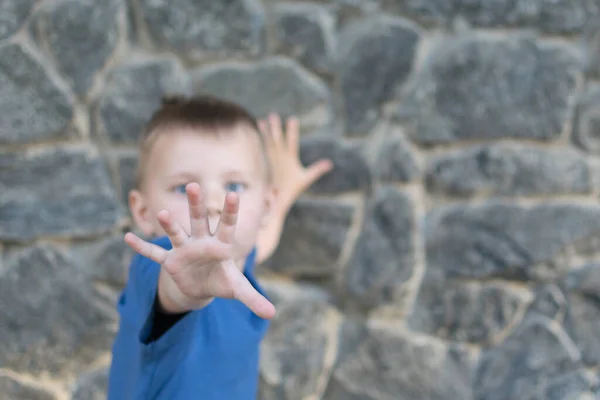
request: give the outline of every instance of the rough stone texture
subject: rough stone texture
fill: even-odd
[[[260,400],[389,400],[586,400],[600,397],[600,206],[600,14],[597,0],[319,0],[308,2],[281,0],[100,0],[0,0],[0,397],[44,400],[105,398],[110,350],[118,319],[115,309],[133,252],[123,241],[123,233],[134,227],[126,211],[127,194],[134,184],[137,140],[144,123],[165,95],[205,93],[239,102],[260,118],[271,112],[301,117],[300,160],[305,166],[327,157],[335,168],[308,188],[287,217],[279,249],[256,272],[278,312],[261,349]]]
[[[361,191],[370,192],[372,188],[372,174],[364,157],[356,147],[345,143],[338,140],[318,137],[311,137],[301,141],[300,158],[304,165],[309,165],[321,159],[330,159],[334,166],[333,170],[323,176],[308,189],[309,192],[320,194],[337,194],[352,191]]]
[[[128,274],[128,270],[133,254],[133,250],[123,241],[123,235],[116,235],[107,238],[101,241],[94,241],[93,244],[75,245],[72,248],[72,256],[85,274],[93,280],[120,290],[125,285]]]
[[[323,82],[301,67],[299,63],[291,59],[277,56],[268,58],[259,63],[228,63],[218,64],[196,70],[193,74],[195,92],[213,95],[236,102],[248,108],[255,116],[262,118],[271,112],[276,112],[285,117],[296,114],[301,120],[303,129],[308,130],[314,127],[320,127],[330,123],[332,107],[329,89]]]
[[[181,67],[174,59],[164,58],[139,61],[119,66],[108,73],[102,92],[95,101],[93,115],[95,132],[107,138],[111,143],[120,144],[136,144],[145,123],[160,105],[162,97],[170,95],[190,94],[190,82],[188,76],[183,72]]]
[[[267,263],[270,270],[295,276],[332,277],[339,267],[338,262],[353,217],[354,207],[329,201],[319,200],[299,200],[291,210],[285,223],[279,247]]]
[[[53,81],[38,60],[29,51],[18,44],[0,44],[0,144],[21,144],[67,137],[67,128],[73,116],[71,100]]]
[[[93,84],[96,74],[104,67],[116,48],[121,31],[119,20],[125,9],[124,0],[62,0],[57,2],[47,2],[41,7],[36,10],[36,14],[32,18],[32,29],[38,46],[46,50],[58,69],[73,88],[77,94],[84,96]]]
[[[71,400],[105,400],[107,396],[106,391],[108,380],[108,368],[101,368],[83,375],[77,382],[74,388]]]
[[[430,215],[426,232],[426,247],[428,268],[442,270],[448,277],[456,277],[478,279],[501,277],[505,279],[523,280],[532,279],[557,279],[569,266],[561,256],[570,248],[574,248],[589,240],[598,234],[600,218],[600,207],[572,204],[542,204],[530,207],[518,206],[502,201],[491,201],[477,206],[459,205],[436,211]]]
[[[347,267],[344,286],[347,293],[345,300],[350,304],[358,303],[364,307],[373,307],[386,302],[393,301],[396,297],[396,293],[408,279],[412,276],[415,264],[413,235],[415,222],[412,201],[407,195],[391,187],[386,186],[378,190],[369,208],[361,234],[357,240]]]
[[[55,396],[43,389],[39,389],[19,382],[7,376],[0,376],[0,393],[2,393],[3,399],[10,400],[56,400]]]
[[[82,237],[104,233],[114,226],[120,215],[119,207],[102,159],[80,150],[71,150],[60,148],[53,148],[37,153],[0,153],[0,240],[15,241],[26,241],[46,235],[78,237]]]
[[[187,57],[193,56],[197,57],[219,55],[256,55],[262,51],[264,42],[265,15],[260,1],[254,0],[229,0],[216,2],[209,0],[177,0],[173,1],[137,0],[139,12],[145,23],[146,30],[157,45],[163,48],[175,51]]]
[[[420,340],[394,327],[363,326],[358,323],[349,322],[344,325],[339,348],[340,354],[323,400],[410,400],[472,399],[472,368],[468,358],[463,351],[450,349],[433,340]]]
[[[574,54],[574,50],[565,45],[553,45],[536,42],[528,38],[486,38],[482,36],[468,36],[443,41],[432,49],[425,64],[405,94],[405,99],[395,112],[395,119],[404,123],[411,138],[422,145],[439,145],[461,140],[510,138],[548,141],[558,138],[570,118],[571,98],[576,88],[576,75],[582,71],[582,63]],[[517,68],[513,60],[520,60]]]
[[[424,22],[448,23],[454,18],[463,18],[472,26],[486,28],[511,27],[536,28],[546,33],[555,34],[580,33],[589,19],[600,14],[600,5],[593,0],[543,0],[521,1],[502,0],[486,1],[458,0],[408,0],[404,1],[388,0],[377,0],[384,8],[393,12],[400,12],[407,13]]]
[[[15,33],[22,27],[32,8],[37,0],[4,0],[0,5],[0,40],[8,38]]]
[[[325,301],[289,301],[278,304],[278,314],[265,338],[261,351],[261,381],[259,398],[263,400],[291,399],[302,398],[313,395],[319,395],[327,378],[335,358],[335,354],[329,354],[330,348],[334,348],[337,335],[339,315]]]
[[[5,368],[11,368],[20,372],[39,374],[43,372],[59,377],[64,374],[77,372],[84,365],[93,361],[101,354],[109,349],[112,335],[109,327],[115,316],[107,314],[94,300],[94,290],[86,281],[75,265],[57,248],[46,246],[38,246],[22,251],[0,276],[0,303],[10,306],[0,308],[0,339],[3,345],[0,351],[0,364]]]
[[[574,133],[573,138],[575,143],[588,152],[595,154],[600,154],[600,84],[594,83],[590,83],[586,87],[582,97],[579,102],[574,120]]]
[[[273,27],[275,40],[274,51],[294,58],[308,68],[320,74],[327,74],[331,72],[334,66],[335,31],[336,25],[335,19],[329,10],[319,5],[305,4],[284,3],[275,5]]]
[[[118,163],[118,167],[120,179],[120,186],[121,200],[123,204],[128,207],[128,197],[129,191],[135,187],[135,181],[136,171],[138,159],[136,155],[127,155],[119,158]]]
[[[562,148],[544,149],[529,145],[514,145],[498,144],[496,145],[486,145],[445,155],[432,161],[426,173],[426,183],[429,191],[450,196],[496,195],[511,196],[546,196],[562,194],[590,194],[593,189],[591,173],[585,159],[576,151]]]
[[[406,81],[411,72],[420,34],[419,29],[409,21],[387,17],[369,19],[351,24],[342,31],[339,36],[338,61],[346,119],[346,134],[353,136],[365,135],[375,124],[380,115],[380,109],[383,103],[390,98],[396,88]]]
[[[587,62],[586,66],[588,75],[596,78],[600,78],[600,18],[590,18],[584,33],[584,44],[586,52],[586,58]]]
[[[383,141],[377,154],[374,168],[374,177],[378,180],[385,183],[390,183],[394,182],[405,183],[413,181],[419,178],[422,172],[421,168],[411,150],[407,141],[401,138],[388,138]]]
[[[475,381],[475,399],[487,400],[529,399],[571,399],[584,394],[592,389],[591,383],[586,380],[581,365],[579,351],[559,327],[545,318],[533,318],[520,326],[503,342],[496,347],[484,351],[479,364]]]
[[[496,284],[444,280],[437,277],[432,277],[428,274],[422,284],[414,307],[408,321],[411,329],[440,337],[449,340],[482,344],[489,344],[512,324],[518,322],[525,306],[529,304],[532,296],[524,289],[515,289]]]
[[[598,286],[600,279],[600,264],[592,263],[572,270],[566,276],[564,280],[564,284],[568,306],[566,316],[566,325],[569,333],[581,351],[583,362],[589,365],[595,365],[600,362],[600,323],[595,316],[599,313],[600,291],[600,286]]]

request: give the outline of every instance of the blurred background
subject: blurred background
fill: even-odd
[[[600,353],[600,4],[597,0],[338,0],[307,2],[264,0],[0,0],[0,399],[104,399],[110,349],[118,320],[115,305],[132,254],[121,238],[131,226],[126,200],[136,162],[135,147],[140,128],[167,93],[208,93],[240,102],[260,118],[272,111],[301,117],[303,162],[331,157],[336,167],[299,200],[289,216],[280,248],[258,271],[279,312],[262,347],[260,400],[391,400],[410,399],[479,400],[598,399]]]

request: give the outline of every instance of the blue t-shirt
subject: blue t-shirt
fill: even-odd
[[[108,400],[198,399],[207,400],[255,400],[257,395],[259,371],[259,346],[268,326],[268,321],[257,316],[241,302],[230,299],[216,298],[204,308],[188,313],[155,341],[147,343],[153,321],[155,299],[160,268],[156,262],[137,254],[131,262],[128,282],[121,295],[117,308],[120,314],[120,327],[113,346],[112,364],[110,369],[108,389]],[[253,272],[256,253],[255,248],[247,258],[243,273],[260,293],[266,295],[255,279]],[[166,249],[172,248],[168,237],[162,237],[152,241]]]

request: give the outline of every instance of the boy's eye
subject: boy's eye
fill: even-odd
[[[184,184],[182,185],[176,186],[174,189],[177,193],[186,194],[186,185]]]
[[[241,183],[236,182],[226,183],[226,190],[229,192],[238,192],[244,189],[245,185]]]

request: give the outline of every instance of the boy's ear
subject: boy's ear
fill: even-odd
[[[150,215],[144,195],[138,190],[134,189],[129,192],[128,198],[130,211],[137,227],[142,231],[144,235],[149,236],[152,234],[153,230],[152,221],[151,223]]]

